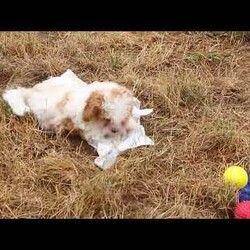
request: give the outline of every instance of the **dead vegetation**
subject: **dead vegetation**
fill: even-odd
[[[109,171],[102,171],[94,165],[95,151],[84,142],[75,136],[59,137],[39,130],[36,120],[30,116],[20,118],[13,116],[7,104],[0,100],[0,218],[231,218],[235,202],[235,191],[223,186],[222,175],[228,164],[243,164],[248,170],[250,165],[249,151],[250,141],[250,93],[249,82],[250,78],[249,61],[250,56],[248,32],[98,32],[0,32],[0,90],[15,86],[31,86],[49,77],[58,75],[70,68],[82,79],[88,82],[110,80],[129,86],[141,101],[144,108],[154,107],[154,114],[143,119],[147,134],[155,140],[156,146],[138,148],[121,155],[115,165]]]

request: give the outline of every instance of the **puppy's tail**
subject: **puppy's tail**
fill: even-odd
[[[29,96],[30,90],[31,89],[23,88],[16,88],[18,89],[14,89],[6,90],[2,95],[4,100],[8,103],[12,110],[15,115],[22,116],[26,114],[24,113],[30,112],[30,109],[27,103],[27,100]]]

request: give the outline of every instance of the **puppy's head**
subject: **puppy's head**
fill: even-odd
[[[106,88],[93,91],[88,100],[85,107],[83,114],[83,120],[86,122],[90,122],[94,123],[103,131],[104,135],[108,137],[119,134],[123,134],[129,132],[134,125],[132,117],[133,101],[133,95],[131,91],[124,87],[117,85],[115,85],[111,88]]]

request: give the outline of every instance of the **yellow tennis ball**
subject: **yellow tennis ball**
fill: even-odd
[[[238,166],[229,166],[224,173],[223,177],[226,184],[233,185],[238,188],[240,189],[247,185],[248,181],[248,175],[246,171],[242,167]]]

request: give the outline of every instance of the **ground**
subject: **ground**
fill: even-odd
[[[59,75],[69,68],[85,82],[111,80],[131,88],[142,103],[142,108],[154,108],[154,113],[142,119],[147,135],[154,139],[155,145],[130,150],[119,157],[115,165],[107,171],[103,171],[94,165],[94,160],[97,154],[91,147],[77,137],[67,136],[58,137],[48,132],[40,131],[37,122],[32,116],[16,117],[1,98],[0,116],[0,218],[232,218],[236,199],[237,190],[225,186],[222,177],[223,173],[228,165],[237,164],[249,169],[250,161],[249,151],[250,141],[250,65],[249,32],[243,32],[8,32],[0,32],[0,90],[15,86],[31,86],[51,76]]]

